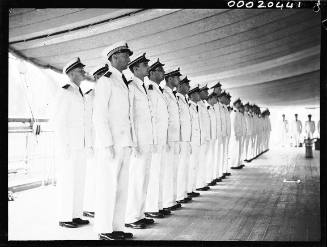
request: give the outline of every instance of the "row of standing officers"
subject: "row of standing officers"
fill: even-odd
[[[130,57],[133,53],[126,42],[118,42],[105,49],[104,54],[110,63],[93,71],[96,82],[94,90],[83,93],[79,85],[86,77],[83,64],[78,57],[67,64],[62,71],[71,79],[66,85],[61,88],[54,104],[54,110],[52,119],[55,132],[58,170],[57,182],[58,192],[58,217],[60,226],[73,228],[90,223],[81,216],[94,217],[94,228],[101,240],[120,240],[133,238],[133,233],[125,232],[124,228],[142,229],[155,222],[153,218],[164,218],[185,203],[191,202],[192,198],[200,195],[197,191],[205,191],[231,174],[229,169],[240,169],[244,167],[243,160],[250,161],[268,149],[270,129],[269,110],[262,112],[257,105],[243,104],[239,98],[230,108],[230,95],[222,90],[219,82],[211,87],[195,85],[192,89],[187,78],[180,79],[181,74],[179,69],[166,73],[159,59],[150,66],[144,54],[130,62]],[[122,71],[129,68],[134,77],[128,81]],[[159,85],[164,79],[166,84],[163,88]],[[209,89],[214,91],[208,95]]]

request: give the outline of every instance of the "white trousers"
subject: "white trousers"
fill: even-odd
[[[73,218],[81,218],[83,213],[83,205],[85,184],[86,162],[85,153],[85,149],[76,149],[71,151],[68,157],[61,155],[56,156],[57,172],[57,184],[56,182],[57,190],[57,207],[58,221],[72,221]]]
[[[235,140],[234,147],[234,152],[232,161],[231,166],[232,167],[237,167],[241,165],[242,150],[243,148],[242,149],[243,140],[242,142],[243,137],[241,136],[235,136],[234,142]]]
[[[165,163],[166,145],[158,145],[158,149],[156,153],[152,153],[151,165],[150,170],[149,182],[147,192],[145,208],[145,212],[157,212],[163,208],[163,202],[162,204],[163,194],[163,179],[164,175]]]
[[[179,143],[177,142],[169,142],[170,147],[169,151],[166,152],[166,157],[164,177],[163,199],[163,207],[166,208],[170,207],[176,204],[177,192],[177,178],[178,158],[179,154],[178,153],[178,149]]]
[[[282,147],[289,146],[289,142],[288,133],[284,130],[282,130],[281,141],[281,145]]]
[[[113,231],[124,231],[125,217],[125,213],[127,201],[129,174],[129,164],[131,151],[130,147],[115,147],[115,155],[114,159],[110,158],[104,149],[97,150],[97,155],[96,184],[95,209],[94,228],[97,233],[110,233]]]
[[[207,166],[208,158],[209,142],[206,142],[200,145],[199,158],[199,167],[197,175],[196,186],[196,188],[201,188],[207,186],[206,179],[206,170]]]
[[[96,186],[96,166],[97,162],[96,161],[94,153],[93,155],[88,155],[86,162],[87,163],[86,174],[85,189],[83,210],[85,211],[94,212],[95,210],[95,206],[94,204],[95,200]]]
[[[128,193],[127,206],[126,208],[125,223],[133,223],[144,218],[145,204],[147,192],[149,181],[151,162],[151,158],[152,154],[150,145],[139,146],[141,152],[136,154],[137,153],[132,152],[130,163],[129,174]]]
[[[220,139],[216,139],[214,143],[214,163],[212,167],[212,180],[217,178],[219,177],[218,170],[219,167],[221,154],[220,153],[220,147],[221,137],[218,138]]]
[[[214,173],[215,169],[216,162],[215,164],[216,159],[215,154],[216,156],[215,143],[216,145],[216,140],[210,140],[209,145],[207,159],[206,177],[206,183],[211,183],[214,177]]]
[[[250,135],[246,135],[245,138],[244,148],[244,152],[245,154],[244,159],[249,160],[252,158],[250,156],[251,150],[250,151],[251,147],[250,143],[251,141],[251,137]]]
[[[191,153],[190,146],[190,142],[182,142],[180,143],[181,147],[181,151],[179,156],[179,160],[177,176],[177,196],[176,200],[178,201],[183,199],[187,197],[187,186],[189,177],[190,161],[190,151]]]
[[[194,144],[192,144],[192,152],[190,156],[190,162],[189,175],[187,191],[189,193],[193,192],[196,190],[196,186],[197,176],[199,168],[199,159],[200,145]]]
[[[229,145],[232,145],[234,141],[230,142],[230,136],[224,136],[223,139],[223,160],[222,169],[222,173],[227,173],[229,171],[229,167],[232,161],[233,153],[228,150],[232,150],[234,149],[230,149]]]
[[[250,150],[249,154],[250,158],[251,159],[255,157],[255,149],[256,135],[254,134],[252,135],[251,136],[251,141]]]
[[[215,177],[217,178],[221,177],[223,175],[223,171],[224,153],[224,146],[223,144],[226,138],[226,137],[221,136],[216,142],[216,160]]]

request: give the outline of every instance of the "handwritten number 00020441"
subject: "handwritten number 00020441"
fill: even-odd
[[[281,8],[279,9],[288,8],[300,8],[301,6],[301,2],[295,2],[297,3],[291,2],[283,2],[277,1],[279,2],[268,1],[268,2],[260,0],[255,2],[253,1],[246,1],[242,0],[238,1],[235,1],[231,0],[233,1],[228,1],[228,7],[232,8],[236,7],[237,8],[244,8],[242,7],[249,8],[255,8],[253,7],[260,8]]]

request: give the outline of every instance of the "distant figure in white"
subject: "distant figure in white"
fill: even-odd
[[[308,121],[305,122],[305,138],[308,139],[312,139],[313,137],[313,135],[315,131],[315,122],[311,120],[312,115],[310,113],[308,116]]]
[[[292,127],[292,132],[293,142],[295,147],[299,147],[301,132],[302,134],[302,123],[299,119],[298,121],[298,114],[295,114],[295,120],[293,120]]]
[[[285,114],[283,114],[282,117],[283,117],[282,126],[282,132],[281,130],[282,136],[282,147],[284,147],[288,145],[289,145],[289,139],[288,141],[289,133],[289,124],[285,117]]]

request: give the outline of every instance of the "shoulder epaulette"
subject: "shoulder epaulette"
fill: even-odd
[[[67,89],[71,86],[69,84],[67,84],[61,87],[64,89]]]
[[[108,77],[106,78],[110,78],[110,77],[112,73],[113,72],[108,71],[102,76]]]
[[[153,90],[153,85],[151,83],[148,88],[149,90]]]
[[[94,89],[89,89],[91,90],[88,90],[85,94],[91,93],[90,92]]]
[[[210,106],[207,106],[207,109],[210,109]]]

